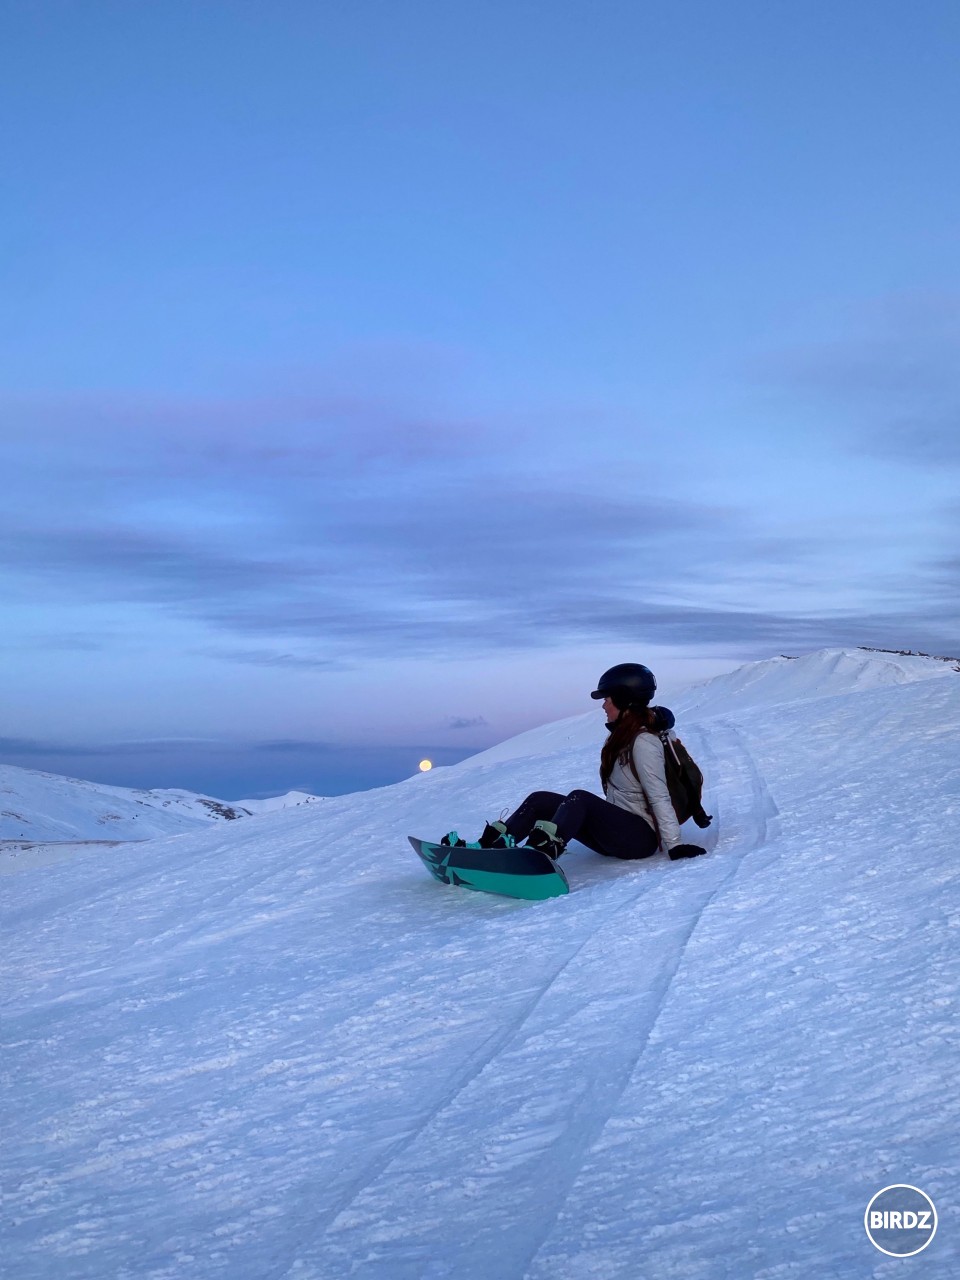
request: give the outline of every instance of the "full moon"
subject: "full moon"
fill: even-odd
[[[428,759],[420,760],[419,767],[420,771],[425,772],[431,770],[433,766],[432,762]]]

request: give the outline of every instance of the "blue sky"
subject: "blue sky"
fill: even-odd
[[[663,702],[680,681],[781,652],[857,643],[960,652],[960,177],[960,6],[948,2],[508,3],[36,3],[4,6],[0,100],[6,125],[0,421],[3,760],[128,785],[185,785],[234,799],[298,787],[324,792],[384,783],[413,772],[422,753],[447,761],[536,723],[586,709],[597,673],[616,660],[644,660],[659,674]]]

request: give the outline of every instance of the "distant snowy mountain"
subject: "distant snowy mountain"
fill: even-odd
[[[247,816],[242,809],[219,800],[178,789],[138,790],[106,785],[0,764],[0,840],[99,841],[122,841],[152,839]]]
[[[244,800],[236,802],[236,806],[250,814],[262,814],[319,802],[325,798],[299,791],[290,791],[284,795],[264,799]]]
[[[707,856],[690,862],[605,860],[574,844],[564,856],[571,894],[535,905],[437,885],[404,839],[457,828],[468,835],[533,789],[595,788],[602,712],[547,725],[466,761],[383,788],[128,847],[121,862],[93,852],[3,882],[4,1050],[4,1264],[17,1280],[175,1277],[179,1280],[723,1280],[885,1280],[908,1270],[931,1280],[960,1276],[960,1091],[960,861],[960,677],[949,666],[836,650],[754,665],[663,700],[677,711],[679,732],[706,772]],[[938,1208],[941,1226],[927,1249],[906,1263],[877,1251],[864,1232],[864,1213],[875,1192],[898,1182],[922,1188]]]
[[[801,700],[841,695],[933,678],[957,679],[956,661],[924,655],[906,654],[857,648],[821,650],[795,659],[783,656],[742,666],[734,671],[692,686],[677,699],[673,709],[688,715],[714,715],[730,710],[738,712],[752,706],[766,706]]]

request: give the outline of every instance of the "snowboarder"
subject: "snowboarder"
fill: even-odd
[[[558,858],[574,838],[601,855],[631,860],[652,856],[662,844],[672,860],[695,857],[706,852],[703,847],[684,843],[666,782],[663,747],[658,731],[673,728],[674,716],[665,708],[649,706],[657,685],[652,672],[642,664],[624,663],[605,671],[591,697],[602,701],[609,735],[601,751],[600,776],[605,798],[584,790],[575,790],[566,795],[545,791],[532,792],[506,821],[487,822],[478,844],[484,848],[502,848],[521,843]],[[454,832],[443,840],[446,844],[458,841]]]

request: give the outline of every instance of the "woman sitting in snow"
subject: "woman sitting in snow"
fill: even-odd
[[[605,672],[590,697],[603,700],[609,734],[601,752],[600,775],[605,799],[585,790],[575,790],[565,796],[545,791],[532,792],[506,821],[487,823],[478,843],[483,848],[505,848],[521,843],[558,858],[573,838],[602,855],[631,860],[652,856],[662,844],[672,859],[690,858],[705,853],[703,847],[683,843],[666,781],[663,745],[658,733],[671,730],[675,719],[669,709],[649,706],[657,684],[651,670],[640,664],[623,663]],[[442,840],[443,844],[464,844],[453,831]]]

